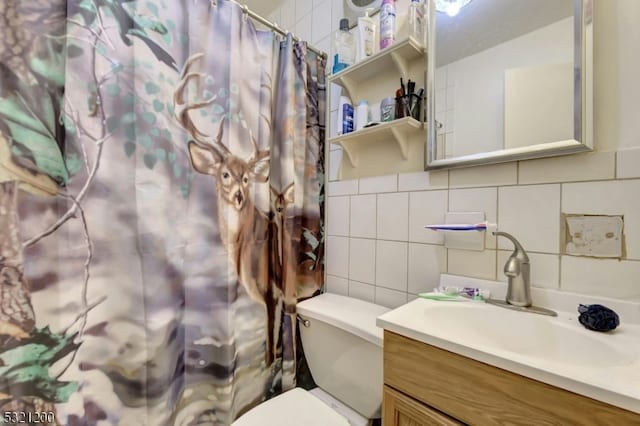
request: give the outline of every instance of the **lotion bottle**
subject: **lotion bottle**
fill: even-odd
[[[358,17],[357,34],[357,50],[356,61],[360,61],[376,53],[377,47],[375,42],[376,36],[376,21],[369,16],[371,9],[367,9],[364,17]]]

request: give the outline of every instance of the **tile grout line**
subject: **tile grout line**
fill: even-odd
[[[378,230],[378,222],[379,206],[378,208],[379,197],[378,193],[375,193],[375,237],[376,235],[374,246],[374,263],[373,267],[374,303],[377,303],[377,257],[378,253],[377,252]]]
[[[559,236],[560,240],[558,250],[559,248],[558,259],[558,284],[557,286],[558,290],[562,290],[562,254],[563,250],[562,243],[562,233],[563,225],[562,221],[563,207],[564,184],[560,184],[560,205],[559,218],[560,222],[559,231],[560,235]]]

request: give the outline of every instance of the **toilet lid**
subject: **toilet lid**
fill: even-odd
[[[349,421],[310,393],[300,388],[296,388],[260,404],[243,415],[231,425],[234,426],[349,426]]]

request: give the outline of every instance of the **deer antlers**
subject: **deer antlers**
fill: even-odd
[[[211,105],[218,97],[214,95],[207,99],[196,101],[189,103],[187,99],[187,85],[189,81],[195,78],[202,78],[206,77],[206,73],[194,71],[192,70],[194,63],[204,57],[204,52],[194,54],[187,59],[182,69],[179,82],[174,92],[174,114],[177,120],[185,130],[187,130],[192,137],[195,144],[202,148],[211,150],[222,160],[232,155],[231,151],[222,143],[224,120],[222,121],[216,138],[212,138],[207,134],[198,129],[189,114],[191,110],[199,109]],[[256,141],[251,132],[249,132],[253,150],[251,155],[247,160],[247,164],[257,164],[269,156],[269,150],[259,150]]]
[[[188,58],[183,67],[180,77],[181,79],[174,92],[174,114],[180,124],[189,132],[196,142],[201,142],[210,136],[197,129],[189,115],[190,110],[202,108],[212,104],[218,96],[214,95],[207,99],[190,103],[185,98],[185,90],[189,81],[194,78],[202,78],[206,77],[206,73],[192,71],[191,69],[194,63],[203,57],[205,53],[197,53]],[[225,148],[227,154],[230,153]]]

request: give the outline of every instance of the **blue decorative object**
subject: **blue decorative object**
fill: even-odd
[[[613,330],[620,324],[618,315],[612,310],[602,305],[597,304],[587,305],[580,304],[577,311],[580,313],[579,322],[589,330],[605,332]]]

